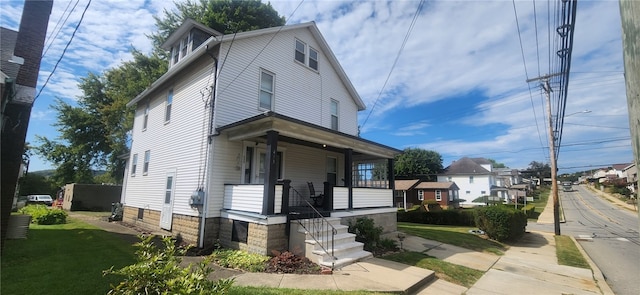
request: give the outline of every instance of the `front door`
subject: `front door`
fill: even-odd
[[[266,150],[263,148],[256,148],[255,151],[255,157],[246,156],[245,167],[245,183],[247,183],[247,179],[250,175],[252,178],[250,183],[257,184],[265,184],[265,174],[267,166],[266,159]],[[282,171],[282,159],[283,155],[282,152],[276,152],[276,178],[279,179],[283,178]],[[254,152],[254,148],[249,147],[245,150],[247,154]],[[253,158],[255,162],[251,163],[251,158]]]
[[[175,171],[171,171],[167,173],[164,192],[164,199],[162,207],[160,222],[160,227],[164,229],[171,230],[173,210],[174,189],[175,185]]]

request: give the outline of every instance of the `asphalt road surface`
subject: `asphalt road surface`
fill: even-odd
[[[583,186],[573,186],[573,191],[569,192],[559,191],[560,199],[566,222],[561,224],[561,234],[574,236],[586,252],[602,272],[614,293],[618,295],[635,295],[640,294],[640,244],[638,214],[631,211],[618,207],[606,200],[598,196]]]

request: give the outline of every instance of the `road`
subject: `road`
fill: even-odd
[[[561,224],[561,234],[574,236],[586,252],[602,272],[614,293],[618,295],[637,295],[640,289],[638,278],[640,271],[640,244],[638,214],[629,210],[620,208],[598,196],[583,186],[573,186],[573,192],[560,191],[560,199],[566,222]]]

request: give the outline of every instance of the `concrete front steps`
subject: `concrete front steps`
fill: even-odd
[[[324,220],[336,229],[336,233],[334,240],[333,250],[331,250],[331,226],[323,226],[321,230],[313,233],[315,235],[320,234],[313,239],[312,233],[307,232],[304,227],[296,222],[293,223],[297,226],[297,234],[304,235],[305,251],[306,257],[322,266],[326,266],[335,270],[361,260],[373,257],[372,253],[363,250],[363,243],[355,242],[355,234],[348,233],[348,226],[340,224],[341,219],[334,217],[328,217]],[[312,223],[313,220],[304,219],[299,221],[304,224]],[[323,250],[321,243],[325,244]],[[336,258],[333,260],[331,253]],[[326,242],[322,239],[329,239]]]

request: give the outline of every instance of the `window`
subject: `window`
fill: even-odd
[[[437,190],[436,189],[435,194],[436,201],[441,201],[442,199],[442,197],[441,190]]]
[[[318,70],[318,52],[315,50],[311,48],[309,48],[309,67],[315,70]]]
[[[331,129],[337,131],[338,129],[338,103],[337,101],[332,99],[331,102]]]
[[[143,175],[146,175],[148,172],[150,157],[150,150],[146,150],[148,151],[145,151],[144,161],[143,168]]]
[[[179,61],[179,48],[177,47],[173,47],[172,50],[172,63],[175,64]]]
[[[447,178],[448,182],[452,182],[452,177],[450,176],[448,177]]]
[[[150,101],[148,100],[145,107],[143,119],[143,130],[145,130],[147,129],[149,113],[150,111]]]
[[[138,154],[134,154],[132,160],[131,171],[131,175],[134,176],[135,176],[137,167]]]
[[[298,40],[296,40],[295,55],[295,60],[296,60],[304,64],[305,62],[305,55],[306,47],[305,43],[302,42]]]
[[[171,111],[173,96],[173,89],[170,89],[167,95],[166,103],[165,118],[165,122],[169,122],[171,117]]]
[[[273,110],[274,83],[274,75],[269,73],[265,71],[261,71],[260,84],[260,88],[259,107],[262,109]]]
[[[333,157],[327,157],[326,166],[327,172],[326,181],[330,183],[334,186],[337,184],[337,159]]]
[[[468,195],[472,192],[469,191],[464,192]]]
[[[469,183],[474,183],[474,177],[473,176],[469,176]]]
[[[424,191],[422,190],[418,190],[418,200],[423,201],[424,199]]]
[[[486,191],[481,191],[481,195],[486,195]]]
[[[189,42],[189,35],[182,40],[181,47],[181,57],[179,58],[183,58],[187,55]]]

